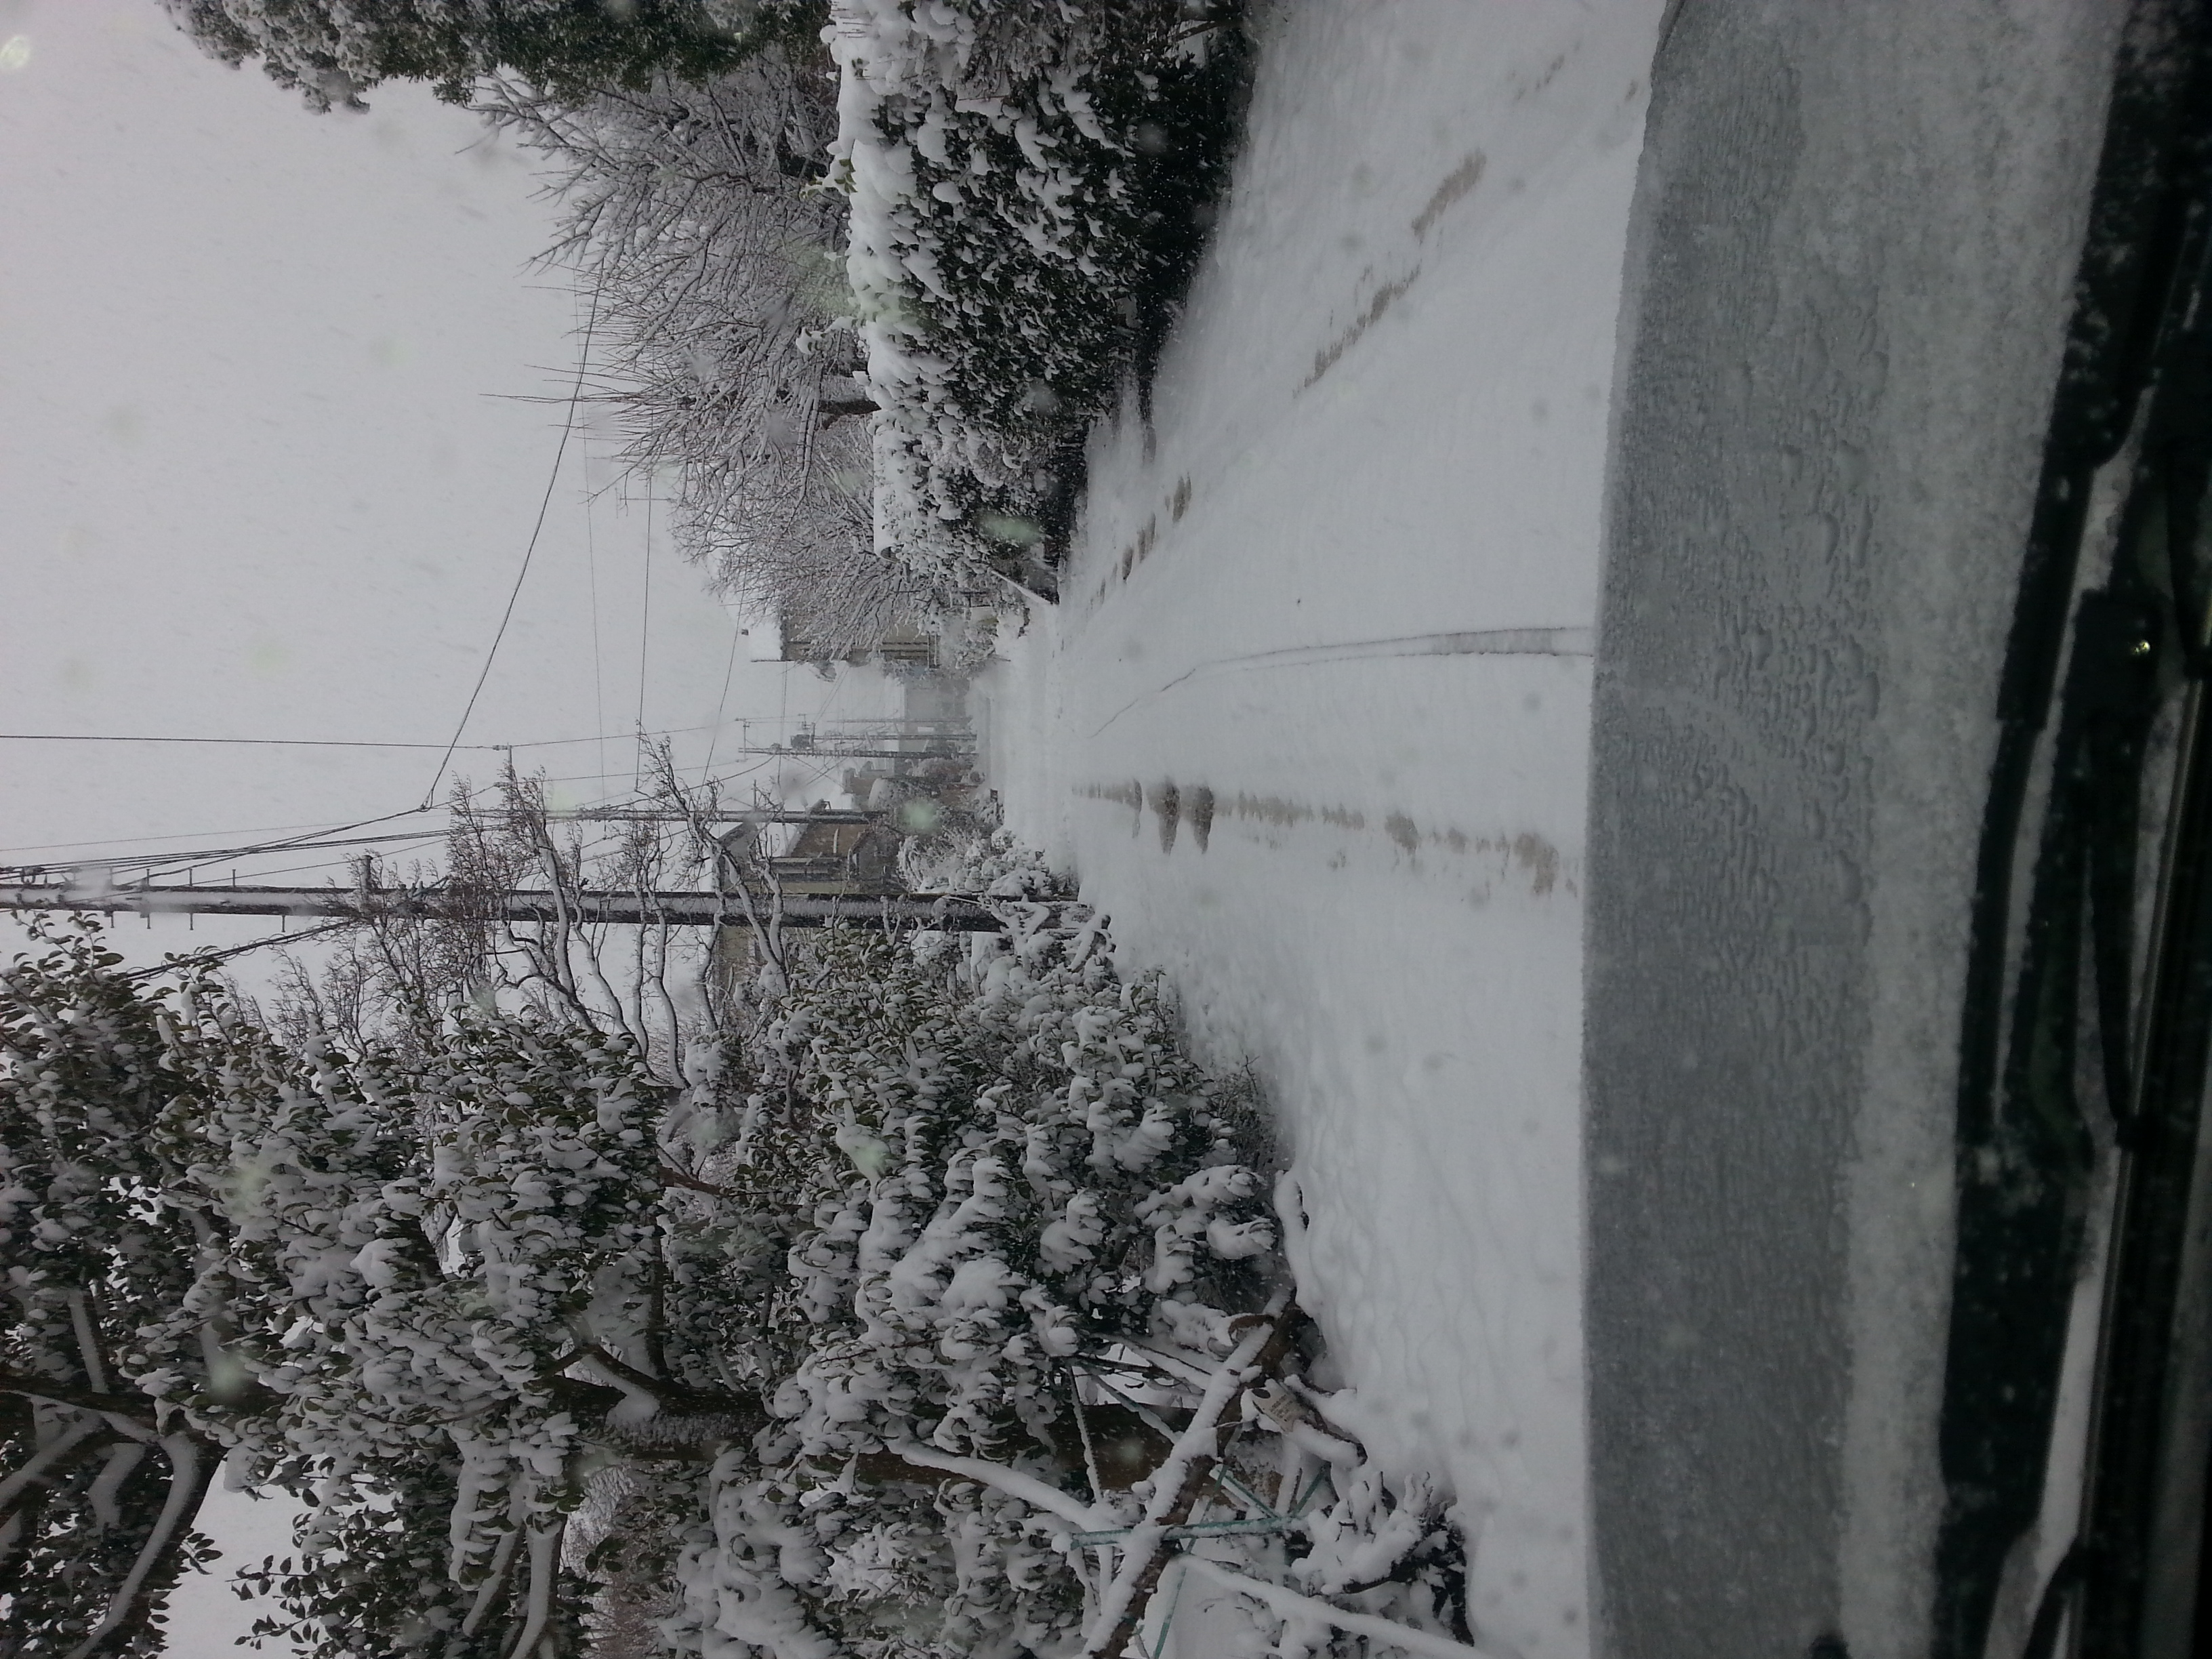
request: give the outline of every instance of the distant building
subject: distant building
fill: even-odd
[[[867,897],[895,894],[902,890],[897,866],[899,835],[884,820],[855,821],[844,816],[830,821],[773,826],[780,831],[796,831],[770,838],[762,834],[766,826],[746,824],[722,837],[727,879],[736,881],[747,866],[763,867],[785,893],[795,896]]]
[[[856,665],[871,664],[908,665],[933,668],[939,665],[940,641],[937,635],[924,632],[911,621],[900,622],[869,647],[842,649],[809,636],[805,623],[780,619],[777,623],[757,624],[751,631],[757,637],[773,638],[777,655],[765,659],[821,664],[841,662]]]

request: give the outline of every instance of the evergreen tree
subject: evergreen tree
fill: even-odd
[[[222,1452],[218,1425],[249,1418],[264,1401],[229,1352],[240,1318],[252,1316],[201,1282],[228,1255],[231,1230],[217,1200],[185,1176],[226,1030],[205,984],[155,997],[122,976],[91,927],[65,924],[36,936],[43,953],[0,970],[0,1655],[118,1656],[158,1650],[158,1608],[168,1589],[208,1548],[191,1525]]]
[[[476,82],[508,70],[559,96],[580,100],[612,87],[644,88],[658,75],[699,82],[734,68],[768,45],[812,42],[827,19],[827,0],[163,0],[174,20],[210,54],[234,65],[256,58],[273,80],[301,91],[313,108],[360,105],[359,94],[384,80],[431,82],[447,101],[465,102]]]
[[[1249,1105],[1182,1053],[1158,979],[1116,973],[1101,921],[1078,908],[1007,901],[1005,936],[758,935],[769,958],[749,1015],[657,1069],[636,1034],[580,995],[477,992],[434,1021],[416,1009],[398,1042],[365,1028],[343,1048],[313,1027],[283,1042],[203,980],[165,992],[126,974],[90,928],[60,928],[0,977],[0,1240],[8,1267],[0,1376],[0,1652],[101,1659],[157,1652],[161,1600],[205,1551],[190,1524],[216,1463],[304,1502],[293,1550],[244,1575],[276,1604],[260,1627],[319,1659],[565,1659],[586,1650],[592,1596],[610,1580],[641,1590],[676,1650],[710,1659],[926,1659],[1121,1651],[1152,1595],[1171,1534],[1211,1504],[1255,1539],[1245,1565],[1437,1627],[1458,1556],[1437,1493],[1419,1480],[1392,1488],[1289,1373],[1297,1330]]]

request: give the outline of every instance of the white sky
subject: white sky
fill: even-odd
[[[452,735],[507,599],[559,442],[560,406],[514,399],[565,396],[577,349],[578,301],[560,275],[528,269],[553,224],[523,155],[414,86],[379,88],[368,116],[313,116],[253,69],[234,72],[200,57],[151,0],[0,0],[0,534],[9,598],[0,608],[0,731],[397,741],[441,745]],[[655,528],[648,635],[641,640],[647,570],[642,488],[594,465],[597,507],[583,507],[587,441],[573,443],[514,618],[466,736],[479,744],[612,735],[611,741],[523,751],[580,802],[628,787],[640,706],[649,729],[811,712],[829,691],[809,672],[738,659],[726,699],[732,623]],[[240,831],[362,819],[418,803],[438,763],[436,751],[0,743],[0,861],[71,860],[102,849],[52,845],[181,835],[179,845],[228,845]],[[172,923],[149,929],[142,948],[202,945],[244,928]],[[679,738],[679,760],[702,761],[709,732]],[[483,778],[497,757],[465,751],[456,763]]]
[[[513,398],[564,396],[575,364],[577,302],[560,278],[527,269],[553,225],[525,157],[416,87],[378,89],[368,116],[314,117],[254,70],[230,71],[200,57],[150,0],[0,0],[0,732],[386,740],[442,745],[453,733],[513,585],[558,445],[560,408]],[[641,635],[648,568],[641,491],[609,489],[586,517],[583,446],[572,443],[541,542],[467,740],[518,744],[611,733],[612,740],[527,751],[579,802],[623,791],[631,780],[634,723],[665,729],[750,715],[755,740],[775,736],[779,714],[877,713],[881,677],[848,674],[836,685],[736,653],[730,618],[657,535],[650,557],[650,632]],[[0,743],[0,862],[73,861],[106,848],[56,843],[230,844],[253,832],[364,819],[419,803],[439,758],[435,750]],[[205,1580],[179,1604],[170,1651],[183,1659],[214,1659],[250,1615]],[[267,933],[265,921],[183,924],[125,927],[118,942],[139,957]],[[680,737],[678,761],[702,762],[710,732]],[[219,1535],[241,1525],[236,1499],[210,1511]],[[484,778],[497,757],[464,753],[459,763]],[[234,1562],[272,1547],[235,1536]],[[257,1505],[247,1531],[267,1532],[272,1508]]]

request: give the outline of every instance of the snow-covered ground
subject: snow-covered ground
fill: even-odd
[[[1583,834],[1603,479],[1623,254],[1660,0],[1593,9],[1413,0],[1389,7],[1282,6],[1265,19],[1248,141],[1215,246],[1158,379],[1149,424],[1134,410],[1095,441],[1088,502],[1057,609],[1042,608],[980,688],[989,767],[1015,830],[1079,874],[1085,895],[1112,915],[1126,958],[1170,969],[1208,1058],[1252,1060],[1278,1108],[1312,1218],[1309,1294],[1359,1396],[1370,1443],[1399,1467],[1433,1468],[1454,1481],[1473,1540],[1470,1609],[1492,1653],[1571,1659],[1588,1651],[1580,1127]]]
[[[1042,607],[983,687],[987,755],[1011,817],[1113,916],[1124,954],[1174,975],[1207,1059],[1251,1059],[1276,1102],[1312,1219],[1304,1280],[1385,1458],[1448,1475],[1464,1509],[1479,1639],[1498,1655],[1782,1653],[1839,1634],[1862,1658],[1926,1651],[1936,1515],[1960,980],[1996,681],[2122,9],[2101,0],[2046,0],[2013,8],[1407,3],[1280,5],[1267,15],[1249,137],[1221,228],[1154,395],[1094,441],[1091,492],[1058,607]],[[2058,1481],[1998,1613],[2015,1648],[2036,1589],[2072,1532],[2069,1487]]]

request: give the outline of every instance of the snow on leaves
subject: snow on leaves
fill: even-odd
[[[475,1659],[580,1651],[595,1582],[640,1584],[675,1649],[720,1659],[1065,1653],[1146,1607],[1170,1529],[1275,1485],[1246,1565],[1280,1579],[1274,1536],[1296,1540],[1299,1589],[1430,1618],[1457,1548],[1434,1492],[1389,1486],[1323,1418],[1327,1396],[1254,1389],[1291,1353],[1285,1278],[1250,1107],[1184,1055],[1159,981],[1114,971],[1101,925],[1076,907],[1008,902],[1009,933],[969,941],[826,931],[787,951],[748,1030],[715,1032],[684,1087],[655,1081],[630,1038],[540,1012],[473,1006],[397,1048],[284,1048],[206,988],[163,1000],[122,980],[90,944],[9,981],[0,1218],[11,1250],[6,1376],[5,1473],[45,1507],[5,1511],[7,1565],[73,1548],[95,1568],[41,1601],[16,1577],[10,1606],[64,1632],[114,1624],[119,1655],[143,1638],[163,1587],[193,1559],[193,1497],[226,1453],[244,1480],[288,1487],[309,1505],[292,1554],[244,1575],[278,1607],[263,1624],[321,1659],[396,1651]],[[621,1525],[578,1517],[614,1470],[625,1471]],[[1115,1565],[1070,1544],[1075,1532],[1115,1539]]]
[[[1142,349],[1161,289],[1188,252],[1217,156],[1191,126],[1194,112],[1213,109],[1222,88],[1206,74],[1208,53],[1229,38],[1213,10],[1164,0],[1101,7],[955,0],[835,0],[828,39],[841,70],[840,124],[832,179],[851,204],[848,264],[875,402],[877,540],[915,569],[958,587],[994,571],[1018,572],[1061,505],[1082,434]]]

